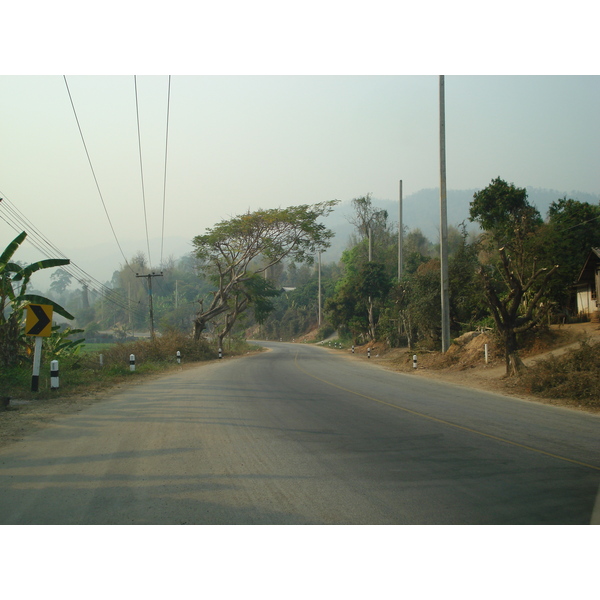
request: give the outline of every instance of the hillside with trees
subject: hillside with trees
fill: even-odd
[[[429,238],[420,227],[405,227],[402,233],[403,265],[398,279],[398,225],[390,216],[389,206],[378,206],[369,194],[353,199],[346,221],[350,230],[340,260],[326,260],[335,234],[325,225],[339,209],[336,200],[315,205],[250,213],[222,222],[193,239],[194,251],[178,259],[171,258],[152,281],[153,324],[160,335],[170,331],[215,339],[221,346],[226,336],[293,340],[312,332],[312,338],[321,339],[334,333],[348,344],[382,343],[390,348],[405,347],[412,350],[439,350],[441,342],[440,267],[438,240]],[[519,348],[529,331],[536,331],[554,321],[578,318],[573,286],[591,246],[600,247],[600,204],[571,198],[554,198],[543,215],[530,198],[527,190],[496,178],[486,187],[471,194],[466,220],[449,227],[450,326],[452,339],[474,330],[494,331],[504,348],[507,373],[516,375],[520,369]],[[65,270],[57,268],[46,296],[72,314],[88,342],[99,341],[107,336],[122,340],[149,333],[150,292],[147,278],[137,276],[152,271],[144,254],[140,251],[115,272],[102,295],[88,288],[84,280],[74,280]],[[319,251],[322,258],[319,295]]]

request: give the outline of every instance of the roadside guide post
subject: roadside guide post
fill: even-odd
[[[177,363],[180,364],[181,364],[181,352],[179,351],[178,350],[176,354],[177,358]]]
[[[26,335],[35,336],[35,343],[33,367],[31,391],[39,391],[39,376],[41,360],[42,346],[42,338],[51,336],[53,306],[49,305],[28,304],[27,309],[25,332]]]
[[[367,351],[367,356],[370,360],[371,354],[371,348],[369,347]]]
[[[50,376],[51,374],[50,383],[50,388],[53,390],[59,388],[59,363],[56,359],[51,362],[51,367]]]
[[[417,369],[417,356],[415,353],[413,356],[413,369]]]
[[[134,354],[130,354],[130,370],[131,372],[135,371],[135,356]]]

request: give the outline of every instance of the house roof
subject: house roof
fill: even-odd
[[[596,270],[600,264],[600,247],[592,247],[584,265],[576,282],[577,283],[587,282],[590,281],[594,281],[595,274]]]

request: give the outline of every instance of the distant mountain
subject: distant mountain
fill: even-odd
[[[413,194],[403,197],[403,223],[409,230],[418,228],[435,244],[439,238],[440,209],[439,188],[421,189]],[[328,263],[338,261],[342,253],[348,246],[350,235],[354,232],[354,228],[348,220],[353,214],[351,200],[338,205],[325,222],[328,227],[334,231],[335,235],[330,248],[323,255],[323,261]],[[555,190],[527,187],[528,199],[540,212],[545,219],[551,203],[565,197],[593,204],[599,204],[600,196],[578,191],[562,192]],[[477,226],[468,220],[470,204],[477,189],[467,190],[447,190],[448,225],[457,226],[464,221],[469,230],[476,230]],[[398,225],[398,200],[392,200],[371,198],[374,207],[387,210],[389,222]]]
[[[403,198],[403,224],[410,229],[418,228],[435,244],[439,236],[439,189],[424,189]],[[123,258],[115,244],[107,243],[93,246],[64,248],[63,251],[74,263],[101,283],[111,280],[113,272],[123,264]],[[323,256],[324,263],[337,262],[348,245],[349,239],[355,228],[347,221],[353,214],[351,200],[338,205],[324,223],[336,233],[331,246]],[[598,204],[599,196],[575,191],[569,192],[532,188],[527,188],[529,199],[545,217],[551,203],[565,196],[582,201]],[[448,224],[456,226],[465,221],[469,229],[477,227],[468,221],[469,206],[476,189],[470,190],[448,190]],[[165,259],[172,256],[176,260],[192,251],[191,240],[180,237],[170,237],[164,239]],[[398,200],[371,198],[374,206],[388,211],[390,223],[398,224]],[[128,260],[139,251],[146,252],[146,240],[123,240],[122,247]],[[40,271],[33,282],[37,290],[46,291],[51,282],[50,273]],[[23,261],[40,259],[34,252],[30,257],[26,251],[19,256]],[[160,249],[160,239],[151,239],[150,244],[152,249]],[[153,255],[154,263],[157,257]]]

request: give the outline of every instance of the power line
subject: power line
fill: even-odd
[[[137,127],[138,139],[138,149],[140,161],[140,168],[142,195],[145,227],[148,255],[148,259],[150,267],[152,265],[149,240],[146,204],[144,181],[143,165],[142,160],[141,138],[139,112],[139,107],[137,85],[137,76],[134,75],[135,100],[136,108]]]
[[[600,219],[600,215],[587,220],[586,220],[569,227],[557,231],[556,233],[561,233],[586,224]]]
[[[0,216],[6,223],[18,233],[24,229],[28,234],[27,241],[48,258],[57,257],[67,258],[57,247],[44,237],[31,222],[22,215],[6,201],[3,205],[6,217]],[[87,285],[93,291],[103,296],[123,309],[131,310],[114,290],[108,288],[87,273],[72,261],[69,265],[63,265],[63,269],[83,285]],[[63,76],[70,102],[83,145],[99,196],[116,243],[127,266],[132,273],[134,272],[123,251],[118,239],[104,200],[83,133],[66,76]],[[163,261],[165,215],[169,124],[170,113],[171,76],[169,76],[168,83],[166,128],[165,141],[165,154],[163,190],[162,228],[161,235],[161,266]],[[138,77],[134,76],[138,138],[138,147],[140,159],[140,167],[148,257],[151,266],[150,248],[148,230],[141,143],[141,136],[137,82]]]
[[[88,150],[73,101],[70,90],[68,85],[66,76],[63,76],[65,84],[73,111],[75,118],[86,154],[101,201],[112,232],[118,247],[128,267],[133,271],[129,265],[124,253],[119,242],[111,220],[96,176]]]
[[[162,269],[163,263],[163,256],[164,234],[165,217],[166,195],[167,169],[167,161],[168,139],[169,128],[170,106],[171,84],[171,76],[169,75],[168,83],[167,106],[166,126],[165,145],[165,161],[164,172],[163,195],[162,225],[161,234],[161,245],[160,264]]]
[[[0,207],[4,212],[4,216],[0,216],[10,227],[18,233],[25,230],[28,234],[26,241],[48,258],[69,258],[41,233],[34,224],[17,210],[1,191],[3,198]],[[60,267],[82,284],[87,280],[88,287],[97,294],[103,296],[109,301],[123,309],[131,311],[140,316],[145,316],[145,312],[138,308],[132,309],[126,305],[126,300],[121,298],[118,292],[107,287],[86,272],[70,259],[70,265],[64,265]]]

